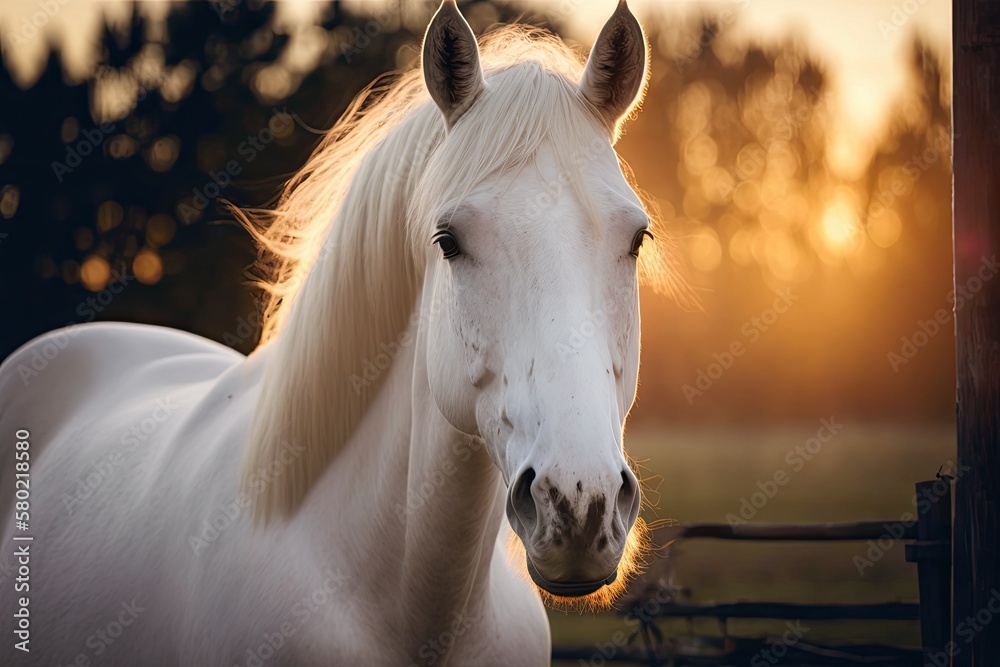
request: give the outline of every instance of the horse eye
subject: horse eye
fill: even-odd
[[[637,257],[645,237],[648,237],[654,240],[656,239],[649,230],[644,228],[637,233],[633,238],[630,253],[632,256]]]
[[[444,259],[450,259],[460,254],[460,249],[457,240],[451,232],[446,230],[441,230],[432,237],[432,243],[438,244],[442,251]]]

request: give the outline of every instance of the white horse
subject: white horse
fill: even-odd
[[[21,347],[0,368],[0,430],[3,434],[2,649],[3,664],[179,666],[366,665],[544,665],[550,662],[550,635],[540,596],[589,601],[611,598],[624,586],[643,536],[638,483],[623,453],[623,425],[635,396],[639,357],[638,252],[651,224],[643,203],[627,182],[613,147],[621,123],[641,98],[647,69],[644,33],[622,0],[585,62],[554,37],[526,28],[504,27],[478,42],[452,0],[445,0],[426,31],[421,68],[364,95],[330,133],[275,208],[251,224],[271,273],[265,341],[249,358],[194,335],[148,326],[102,323],[57,330]],[[518,539],[500,529],[505,515]],[[524,548],[510,558],[508,541]]]

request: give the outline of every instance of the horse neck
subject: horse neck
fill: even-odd
[[[443,589],[451,588],[454,605],[467,603],[460,596],[485,585],[504,511],[505,488],[498,470],[487,453],[482,439],[459,432],[450,425],[437,408],[429,386],[426,361],[427,339],[426,323],[428,318],[418,318],[419,326],[416,337],[416,356],[412,376],[412,407],[414,416],[406,484],[407,492],[404,515],[407,526],[407,568],[423,590],[417,600],[439,599]],[[432,298],[425,293],[420,311],[428,313],[432,305]]]
[[[342,551],[347,530],[352,551],[349,558],[376,594],[394,601],[413,636],[425,640],[473,612],[469,601],[484,601],[485,588],[503,514],[504,488],[499,473],[484,449],[482,440],[454,430],[439,411],[430,392],[427,375],[425,317],[412,317],[406,331],[383,348],[397,351],[384,382],[344,450],[319,482],[304,508],[309,523],[330,534],[327,547]],[[345,521],[331,522],[331,507],[341,508],[335,513]],[[422,310],[430,301],[422,298]]]

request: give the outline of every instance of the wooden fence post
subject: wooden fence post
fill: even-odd
[[[918,512],[918,541],[906,545],[906,561],[917,563],[918,569],[921,637],[925,664],[939,664],[942,657],[947,665],[948,654],[946,646],[951,636],[951,516],[952,512],[951,493],[951,477],[945,476],[935,480],[916,483],[918,508],[927,508]]]
[[[1000,620],[995,613],[1000,589],[1000,354],[1000,278],[997,274],[997,257],[1000,253],[1000,0],[953,0],[953,131],[955,300],[958,453],[955,489],[954,580],[955,667],[968,667],[1000,664]],[[993,620],[987,627],[982,621],[989,616]]]

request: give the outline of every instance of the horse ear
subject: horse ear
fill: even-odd
[[[620,0],[617,9],[604,26],[593,47],[580,83],[580,92],[596,109],[607,124],[617,131],[617,125],[620,119],[630,113],[642,97],[641,93],[647,77],[647,52],[645,39],[640,25],[627,6],[626,0]]]
[[[422,54],[422,63],[425,82],[432,98],[441,110],[449,127],[468,109],[485,84],[480,62],[478,45],[474,34],[457,7],[454,0],[444,0],[429,25],[424,40]]]

